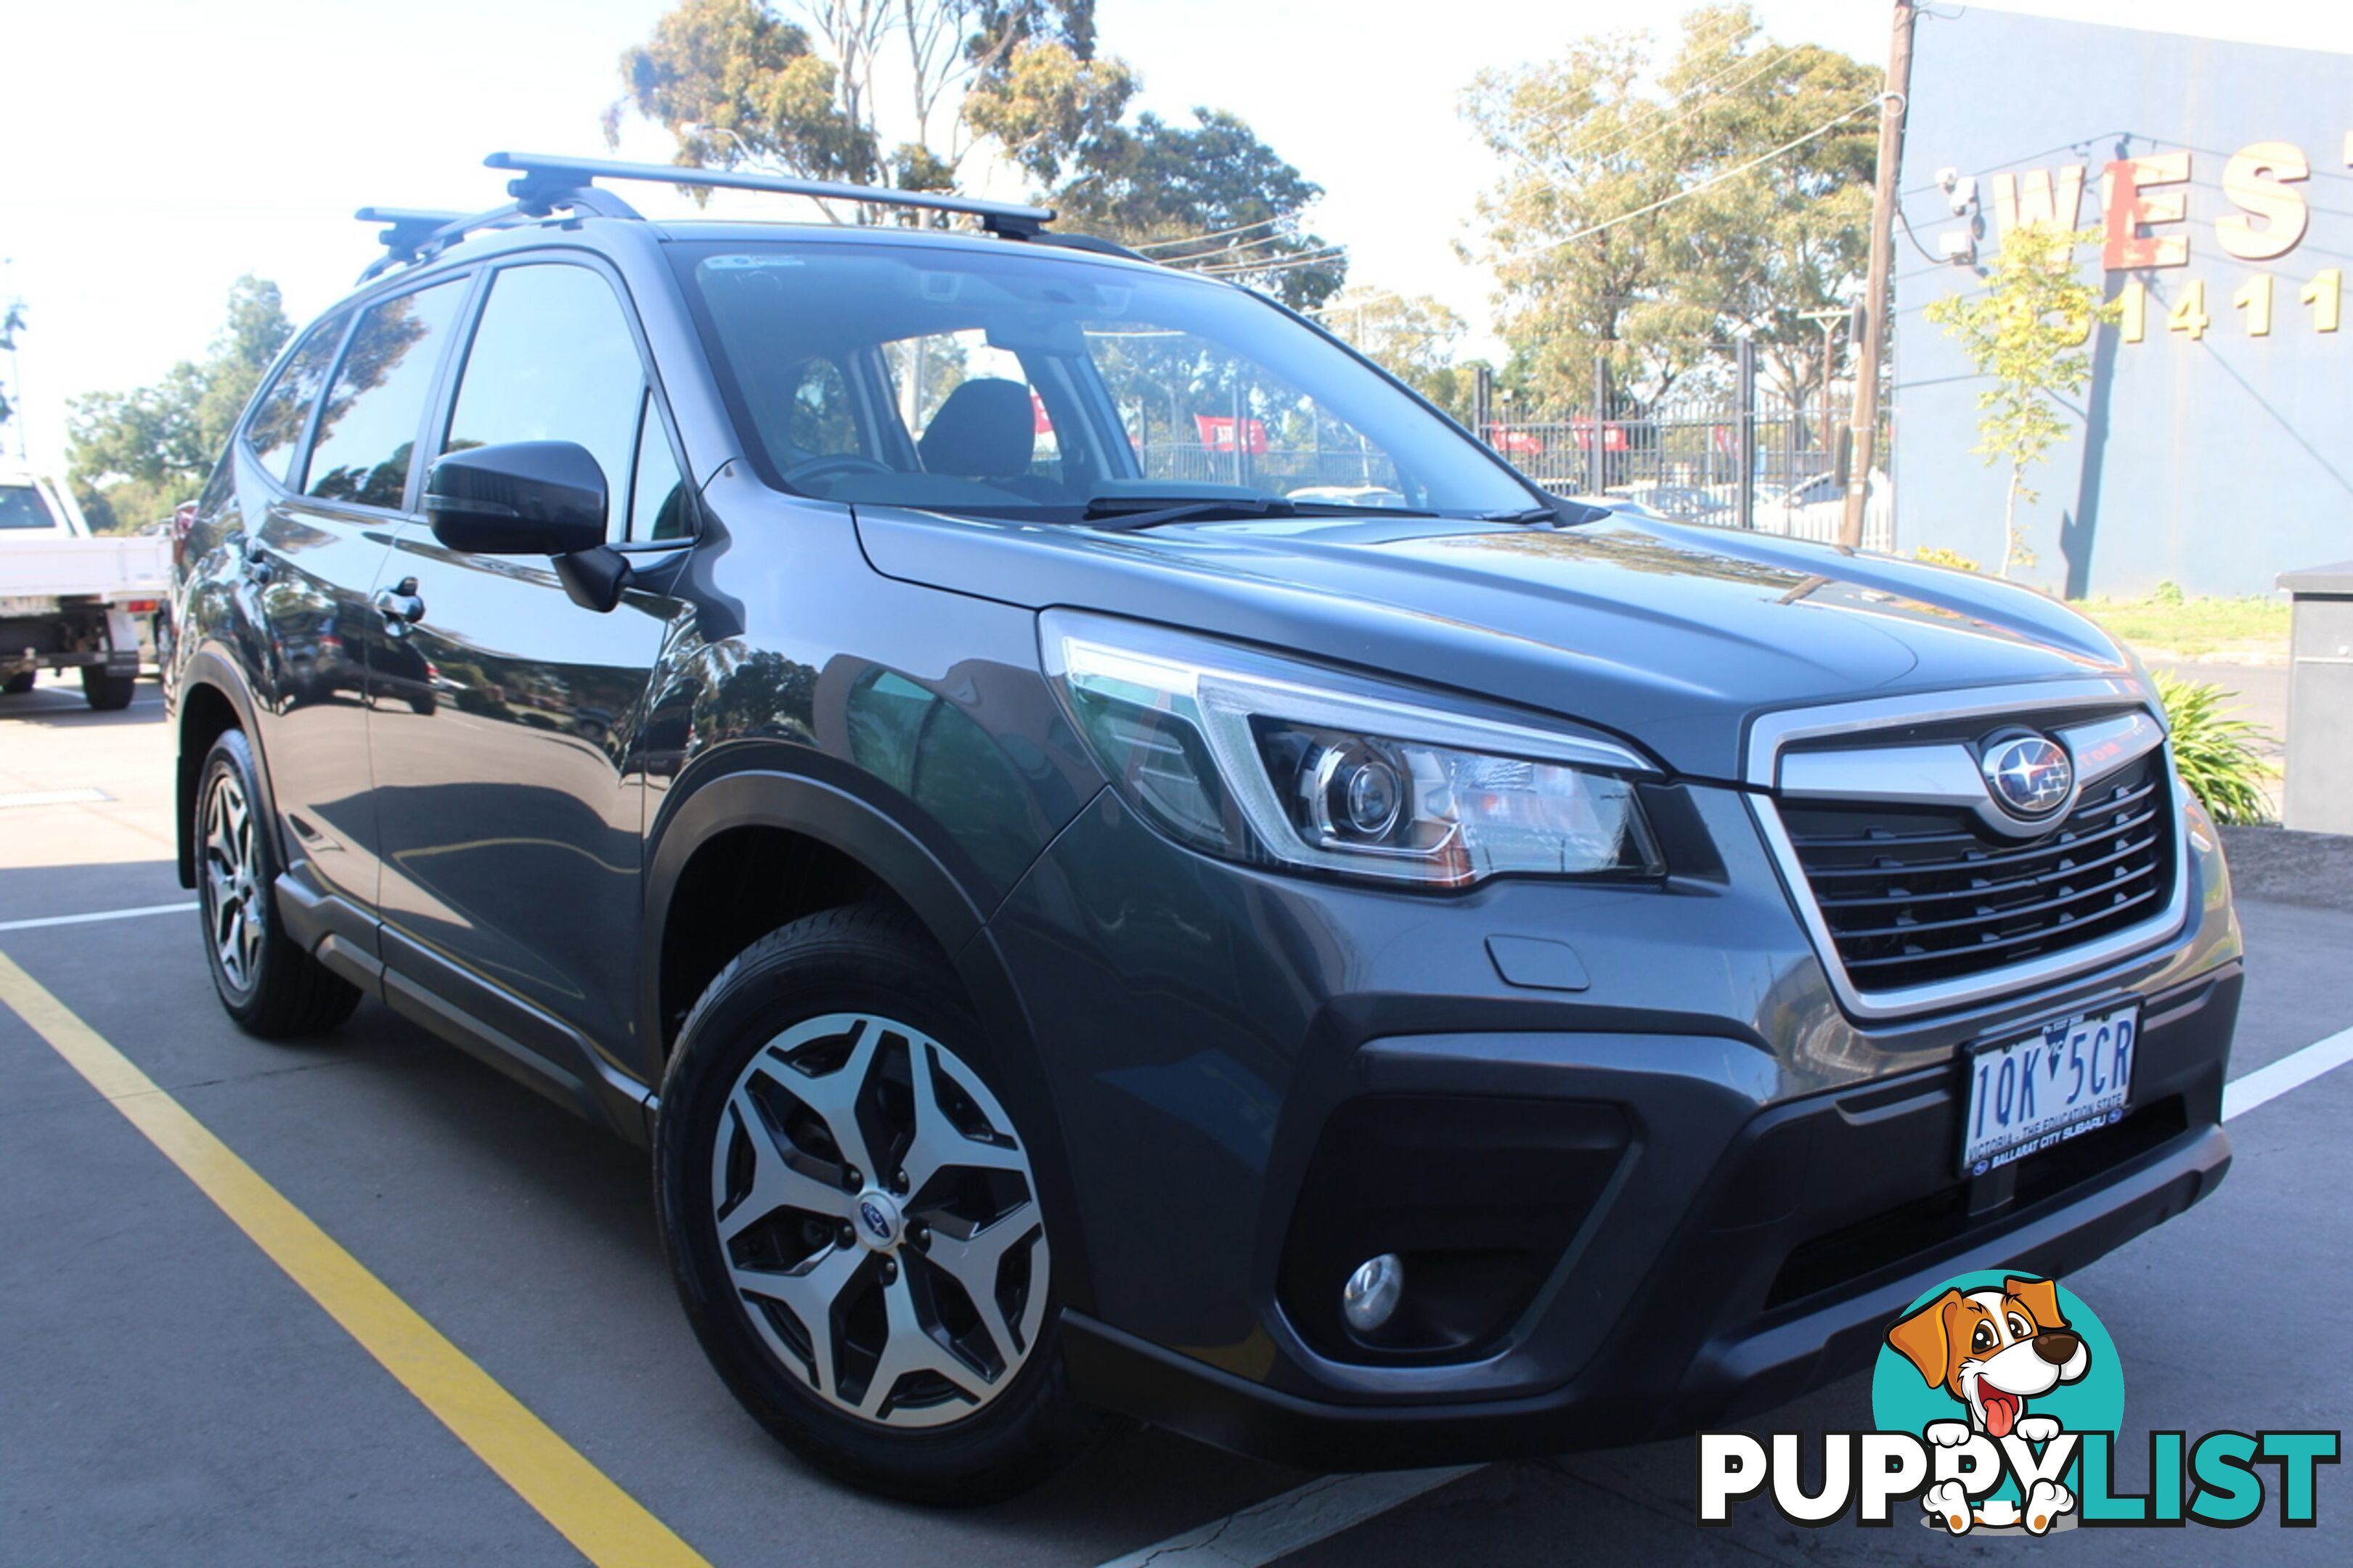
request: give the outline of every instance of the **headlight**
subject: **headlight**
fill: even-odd
[[[1429,709],[1411,697],[1335,673],[1158,628],[1061,612],[1042,616],[1043,661],[1082,735],[1126,799],[1177,839],[1219,856],[1445,887],[1465,887],[1497,874],[1654,876],[1662,866],[1632,781],[1656,771],[1634,751],[1603,738]]]

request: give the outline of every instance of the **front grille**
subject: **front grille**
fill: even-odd
[[[1872,803],[1783,803],[1779,814],[1852,984],[1861,992],[1884,992],[1981,974],[2071,949],[2149,920],[2166,905],[2176,878],[2173,809],[2162,749],[2150,752],[2086,788],[2074,809],[2044,837],[2024,842],[1999,836],[1968,811]]]

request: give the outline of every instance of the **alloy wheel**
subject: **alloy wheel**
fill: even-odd
[[[1037,1344],[1048,1298],[1049,1255],[1031,1164],[1003,1109],[968,1064],[923,1031],[875,1014],[840,1013],[807,1019],[766,1042],[736,1078],[713,1137],[712,1203],[723,1262],[744,1310],[777,1361],[838,1409],[888,1428],[934,1427],[965,1418],[1008,1386]]]
[[[217,773],[206,799],[203,846],[206,923],[216,959],[234,990],[250,991],[258,971],[263,934],[260,892],[256,881],[253,812],[240,781],[230,772]]]

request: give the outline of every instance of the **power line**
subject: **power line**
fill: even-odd
[[[1140,251],[1149,251],[1182,246],[1246,233],[1251,230],[1285,222],[1294,214],[1280,214],[1273,216],[1229,228],[1212,231],[1201,234],[1154,242],[1142,242],[1131,247]]]
[[[1879,95],[1809,132],[1743,164],[1651,204],[1588,226],[1565,237],[1505,253],[1501,259],[1509,260],[1556,248],[1661,210],[1756,168],[1797,147],[1821,137],[1867,110],[1878,108],[1885,95]]]
[[[1269,267],[1293,265],[1318,259],[1328,259],[1345,252],[1347,247],[1343,242],[1330,242],[1300,251],[1272,253],[1261,261],[1236,260],[1192,269],[1206,273],[1244,272],[1264,270]]]
[[[1756,57],[1737,56],[1721,70],[1683,89],[1663,102],[1652,105],[1653,120],[1637,131],[1637,136],[1647,135],[1664,128],[1664,117],[1682,104],[1704,92]],[[1612,126],[1560,155],[1565,159],[1587,155],[1594,145],[1624,128]],[[1738,35],[1737,25],[1733,25],[1708,47],[1732,43]],[[1795,46],[1773,45],[1765,52],[1769,60],[1790,52]]]
[[[1178,255],[1166,255],[1150,258],[1160,265],[1182,266],[1207,261],[1216,262],[1222,258],[1240,258],[1256,247],[1277,243],[1283,236],[1267,235],[1235,241],[1209,249]]]
[[[1687,91],[1660,107],[1660,118],[1609,148],[1595,153],[1582,147],[1562,156],[1567,158],[1588,156],[1599,160],[1617,156],[1679,125],[1685,124],[1715,98],[1738,90],[1794,52],[1794,46],[1781,45],[1767,50],[1752,71],[1737,81],[1708,94],[1672,120],[1663,119],[1664,113],[1690,99],[1698,88]],[[1744,57],[1711,81],[1719,81],[1739,64],[1747,63],[1748,57]]]
[[[1195,268],[1200,275],[1217,277],[1250,276],[1287,270],[1304,266],[1323,265],[1344,258],[1346,247],[1343,245],[1332,245],[1316,250],[1291,255],[1261,265],[1240,264],[1218,268]]]

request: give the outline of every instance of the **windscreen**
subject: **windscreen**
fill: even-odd
[[[0,530],[47,530],[57,525],[45,500],[36,487],[21,484],[0,485]]]
[[[1113,507],[1198,500],[1275,509],[1402,510],[1466,516],[1523,511],[1541,498],[1464,434],[1324,335],[1244,290],[1179,274],[1096,262],[1071,252],[1007,245],[996,252],[940,246],[788,242],[678,247],[680,266],[751,445],[774,484],[813,497],[1052,521],[1078,521]]]

